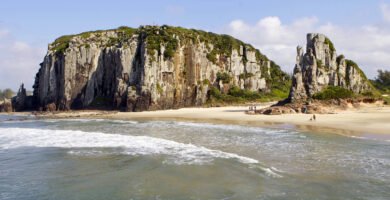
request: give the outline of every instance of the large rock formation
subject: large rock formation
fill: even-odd
[[[25,88],[24,89],[24,84],[22,83],[17,93],[17,95],[12,98],[12,102],[13,110],[18,112],[19,111],[33,110],[36,108],[35,105],[34,97],[30,95],[27,95],[27,92]]]
[[[27,94],[25,87],[24,89],[24,84],[21,84],[21,85],[18,91],[16,96],[13,98],[12,99],[12,104],[15,111],[22,111],[26,108],[26,104]]]
[[[121,109],[128,111],[137,111],[176,108],[188,106],[198,106],[204,104],[209,97],[209,91],[211,87],[216,87],[224,93],[233,86],[254,91],[269,91],[273,74],[282,74],[279,67],[250,45],[226,35],[219,35],[202,31],[168,26],[146,26],[135,29],[123,27],[112,30],[87,32],[76,35],[64,36],[59,38],[50,45],[47,53],[36,76],[34,87],[34,97],[39,108],[51,110],[55,109],[60,110],[88,108],[93,107]]]
[[[366,77],[356,63],[350,60],[345,59],[343,55],[337,56],[336,51],[331,41],[325,36],[321,34],[309,33],[307,36],[307,40],[306,53],[304,53],[303,48],[298,46],[297,49],[297,54],[296,63],[293,74],[292,85],[288,101],[296,101],[305,100],[312,97],[315,94],[321,91],[328,86],[337,86],[348,89],[356,93],[361,93],[370,89],[370,85]]]

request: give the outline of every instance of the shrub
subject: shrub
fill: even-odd
[[[221,99],[222,95],[219,89],[213,86],[213,87],[210,88],[210,94],[213,98],[214,97],[218,99]]]
[[[208,79],[204,79],[203,81],[203,85],[210,85],[210,81]]]
[[[315,94],[313,96],[314,99],[324,100],[337,99],[341,99],[350,98],[354,97],[354,93],[351,91],[347,89],[341,87],[335,86],[329,86],[323,90],[322,91]]]
[[[206,55],[206,58],[210,61],[215,64],[217,64],[216,51],[217,53],[217,51],[213,49],[211,52]]]
[[[370,90],[368,91],[368,90],[363,92],[359,95],[361,96],[366,97],[378,98],[381,97],[381,93],[377,90]]]
[[[244,99],[245,100],[254,100],[259,99],[261,98],[261,94],[258,92],[247,90],[245,89],[241,89],[236,86],[234,86],[229,90],[228,94],[235,97],[240,97]]]
[[[217,75],[217,81],[221,81],[225,84],[229,83],[230,82],[232,77],[226,72],[218,72]]]

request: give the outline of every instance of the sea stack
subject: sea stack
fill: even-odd
[[[321,91],[328,86],[338,86],[352,91],[355,93],[361,93],[371,89],[369,82],[365,75],[355,62],[347,59],[342,55],[337,56],[336,50],[331,40],[322,34],[314,33],[309,33],[307,36],[307,44],[305,54],[302,47],[298,46],[297,51],[296,64],[293,72],[292,85],[288,100],[292,102],[305,100],[312,97],[315,94]]]

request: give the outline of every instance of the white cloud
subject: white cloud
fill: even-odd
[[[38,70],[39,64],[42,60],[45,52],[45,48],[32,45],[18,40],[13,37],[11,32],[5,31],[0,30],[0,89],[11,88],[17,91],[19,84],[23,82],[28,90],[32,90],[31,86],[32,87],[34,80],[35,75]]]
[[[383,18],[386,22],[390,22],[390,6],[388,4],[382,3],[380,6],[380,7],[382,14]]]
[[[246,28],[246,26],[244,22],[240,20],[236,20],[232,21],[229,25],[233,30],[241,30]]]
[[[377,69],[385,69],[390,70],[390,28],[385,26],[375,25],[369,25],[358,27],[351,27],[341,26],[330,23],[322,23],[315,17],[310,17],[298,19],[288,24],[283,23],[278,17],[273,16],[261,19],[255,24],[250,24],[240,20],[234,20],[228,26],[226,32],[242,40],[252,44],[261,50],[267,56],[278,63],[286,72],[291,72],[295,64],[296,50],[297,45],[303,46],[306,45],[306,34],[312,32],[318,32],[327,35],[333,42],[337,50],[337,54],[343,54],[348,58],[355,60],[367,74],[371,78],[375,77]]]

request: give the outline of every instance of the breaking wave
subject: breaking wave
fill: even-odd
[[[191,144],[186,144],[164,139],[146,136],[137,136],[114,134],[109,134],[97,132],[89,132],[66,130],[52,130],[40,129],[18,128],[0,128],[0,149],[12,149],[24,147],[53,147],[69,149],[68,153],[71,155],[86,156],[106,155],[110,153],[104,150],[104,148],[114,148],[119,151],[110,152],[112,154],[141,155],[165,155],[175,164],[203,164],[212,162],[215,159],[232,159],[244,164],[249,164],[250,168],[257,168],[269,175],[275,177],[281,177],[276,169],[263,167],[259,165],[259,161],[255,159],[231,153],[225,152]]]

